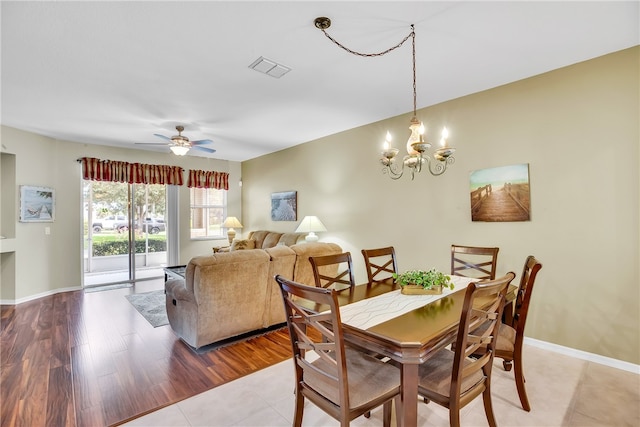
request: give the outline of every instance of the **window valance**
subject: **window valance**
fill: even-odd
[[[102,160],[95,158],[89,158],[85,157],[78,160],[82,165],[82,169],[83,179],[88,180],[101,181],[120,182],[134,184],[150,184],[183,185],[183,170],[181,167],[165,165],[155,165],[136,163],[131,163],[120,161]]]
[[[194,187],[199,188],[211,188],[228,190],[228,183],[229,173],[225,172],[196,170],[190,169],[187,186],[190,188]]]

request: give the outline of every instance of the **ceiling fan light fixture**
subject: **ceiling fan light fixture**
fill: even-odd
[[[189,147],[184,146],[174,145],[175,146],[170,146],[171,151],[176,155],[180,156],[184,156],[189,151]]]

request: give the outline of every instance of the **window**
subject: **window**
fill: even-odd
[[[191,215],[190,219],[191,239],[197,239],[216,238],[223,237],[222,224],[226,215],[226,190],[199,188],[190,188]]]

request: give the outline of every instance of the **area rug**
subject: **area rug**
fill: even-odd
[[[169,324],[166,311],[164,290],[158,290],[149,292],[136,294],[124,295],[127,299],[136,309],[153,327],[157,327]]]

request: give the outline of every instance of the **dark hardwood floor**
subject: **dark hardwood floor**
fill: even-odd
[[[291,357],[288,332],[284,329],[198,355],[175,336],[169,326],[154,328],[137,312],[124,296],[163,288],[163,281],[138,282],[135,287],[88,293],[81,291],[67,292],[12,306],[1,306],[0,317],[0,426],[102,426],[115,425],[187,398]]]

